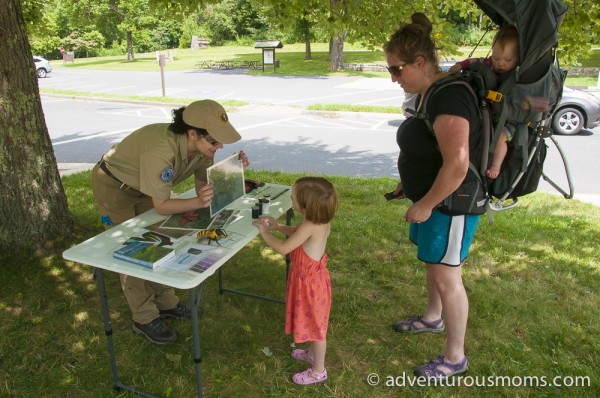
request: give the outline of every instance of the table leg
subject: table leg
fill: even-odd
[[[119,389],[120,384],[118,378],[112,334],[112,330],[109,312],[103,272],[103,270],[99,268],[94,268],[94,279],[95,277],[99,289],[104,327],[107,338],[108,347],[110,364],[112,373],[113,385],[115,389]]]
[[[113,387],[116,391],[121,391],[125,390],[130,391],[144,397],[151,398],[157,398],[156,396],[123,384],[119,382],[118,378],[114,346],[112,338],[112,329],[109,312],[108,303],[104,279],[103,270],[99,268],[94,268],[94,278],[96,281],[99,289],[105,333],[107,337],[107,341],[108,347],[110,364],[112,373]]]
[[[194,359],[196,374],[198,397],[202,398],[201,363],[201,358],[199,337],[198,314],[198,305],[201,301],[201,297],[203,284],[200,284],[198,291],[198,298],[196,298],[196,292],[195,288],[189,289],[190,308],[191,312],[192,333],[194,349]]]
[[[221,294],[224,292],[239,294],[245,296],[259,299],[272,302],[281,303],[285,304],[285,300],[276,299],[264,296],[241,291],[232,289],[224,288],[223,286],[222,267],[220,267],[217,272],[218,272],[218,285],[219,293]],[[286,216],[286,223],[289,227],[294,216],[293,209],[288,209]],[[290,256],[288,253],[285,257],[286,265],[286,287],[290,268]]]
[[[221,295],[224,291],[223,284],[222,272],[221,267],[219,267],[218,272],[218,290]]]

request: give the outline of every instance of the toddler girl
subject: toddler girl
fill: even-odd
[[[302,177],[293,184],[291,193],[292,207],[303,215],[303,222],[295,228],[280,224],[272,217],[266,216],[254,221],[266,243],[277,252],[284,255],[291,252],[291,268],[287,285],[286,316],[285,332],[289,334],[293,333],[295,343],[311,342],[307,350],[295,349],[291,354],[294,359],[310,364],[310,368],[291,377],[294,383],[304,385],[324,382],[327,378],[327,372],[325,367],[326,339],[331,301],[331,286],[327,267],[328,258],[325,249],[330,230],[330,223],[337,209],[337,193],[332,183],[321,177]],[[283,241],[270,234],[269,230],[277,230],[289,237]]]

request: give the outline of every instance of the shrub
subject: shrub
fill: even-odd
[[[485,33],[486,31],[475,26],[471,26],[467,28],[460,26],[453,30],[450,34],[450,41],[455,44],[459,46],[476,46],[479,42],[479,46],[485,46],[487,47],[491,46],[492,41],[495,31],[492,31]]]
[[[30,39],[31,50],[33,54],[41,56],[50,60],[57,59],[61,59],[60,48],[60,38],[55,36],[47,36],[45,37],[37,38],[35,37]]]

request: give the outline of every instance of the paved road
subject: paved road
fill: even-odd
[[[175,72],[166,78],[182,84],[173,97],[188,98],[242,99],[256,104],[228,111],[232,122],[244,136],[242,143],[230,145],[221,153],[222,157],[242,147],[250,156],[254,168],[260,169],[370,177],[398,175],[395,165],[398,151],[395,141],[395,132],[402,119],[399,115],[362,113],[324,112],[308,112],[303,108],[310,103],[334,102],[397,105],[404,97],[402,90],[385,79],[343,78],[276,78],[202,72]],[[170,107],[43,96],[43,106],[59,167],[66,172],[72,165],[95,163],[109,147],[140,126],[150,123],[170,121]],[[600,165],[595,160],[600,149],[600,127],[574,137],[557,137],[567,156],[575,186],[576,198],[600,204]],[[150,87],[150,73],[137,73],[78,71],[55,69],[51,78],[40,80],[40,86],[86,91],[122,93],[152,95],[152,90],[139,92]],[[556,150],[551,146],[545,166],[546,173],[560,185],[566,187],[564,172]],[[540,189],[549,192],[557,192],[548,184],[542,181]]]
[[[217,155],[221,158],[242,148],[251,156],[252,168],[293,172],[309,172],[336,175],[363,176],[368,177],[397,175],[395,163],[398,152],[395,140],[395,132],[400,122],[399,116],[365,113],[312,113],[293,107],[259,105],[229,112],[230,120],[243,136],[243,141],[229,145]],[[94,163],[115,143],[140,126],[151,123],[169,121],[171,107],[107,102],[87,101],[43,96],[44,112],[58,163]]]

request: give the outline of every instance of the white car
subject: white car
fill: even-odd
[[[47,76],[47,73],[50,73],[52,70],[52,68],[49,61],[42,57],[38,56],[33,56],[34,64],[35,64],[36,74],[38,78],[43,78]]]

